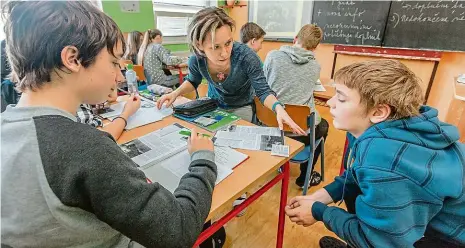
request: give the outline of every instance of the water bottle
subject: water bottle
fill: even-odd
[[[138,94],[138,85],[135,71],[133,70],[133,66],[132,64],[128,64],[126,73],[125,74],[126,79],[127,83],[128,89],[129,94]]]

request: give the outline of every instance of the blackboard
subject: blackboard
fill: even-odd
[[[248,0],[249,12],[249,21],[254,22],[261,26],[267,34],[265,37],[266,40],[270,40],[287,41],[291,42],[302,26],[311,22],[311,17],[313,4],[311,1],[293,0],[280,1],[272,0]]]
[[[315,1],[313,8],[313,18],[312,22],[323,28],[324,35],[322,43],[357,45],[362,45],[381,46],[391,3],[390,1]]]
[[[465,1],[448,1],[400,1],[402,2],[393,1],[391,6],[384,39],[383,46],[392,47],[399,47],[425,49],[444,50],[465,51]]]

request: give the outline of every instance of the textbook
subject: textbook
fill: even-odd
[[[221,109],[217,109],[210,112],[203,114],[199,116],[190,118],[174,114],[172,115],[175,117],[191,123],[199,127],[211,132],[215,132],[228,126],[236,122],[241,119],[241,118],[234,114]]]
[[[136,139],[120,145],[121,149],[133,160],[152,182],[158,182],[167,189],[172,192],[176,189],[183,175],[189,172],[189,167],[191,159],[187,149],[187,140],[190,134],[190,130],[177,123],[171,125]],[[215,157],[218,172],[216,185],[230,175],[235,167],[247,159],[248,155],[242,153],[228,147],[214,147]]]

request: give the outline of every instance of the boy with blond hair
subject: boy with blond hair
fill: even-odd
[[[313,93],[315,88],[318,83],[321,68],[315,57],[314,51],[322,39],[323,33],[320,27],[311,24],[307,24],[302,27],[294,39],[292,46],[283,46],[278,50],[271,51],[267,56],[264,65],[264,72],[271,89],[276,93],[278,98],[285,104],[308,105],[313,113],[315,112],[316,122],[315,139],[326,138],[328,134],[328,125],[327,121],[321,118],[315,106]],[[300,173],[295,182],[299,187],[303,188],[307,169],[307,162],[300,164]],[[313,186],[318,185],[321,180],[320,174],[312,171],[310,185]],[[306,136],[289,136],[307,145],[311,143],[308,135]],[[321,152],[321,146],[317,146],[312,164],[315,165]]]
[[[465,146],[458,142],[459,136],[457,128],[438,120],[438,110],[428,106],[422,106],[423,96],[419,78],[403,64],[395,60],[376,60],[352,64],[341,69],[334,75],[336,91],[336,95],[328,101],[335,128],[347,131],[356,138],[350,151],[348,167],[344,174],[335,178],[334,182],[308,196],[299,196],[290,200],[285,212],[292,221],[304,226],[309,226],[318,221],[323,221],[325,226],[346,242],[351,247],[465,247]],[[324,237],[320,242],[320,247],[347,247],[344,243],[334,238]],[[344,199],[350,212],[335,206],[326,206]]]
[[[264,40],[264,35],[265,37],[266,33],[258,24],[252,22],[248,22],[241,27],[240,32],[240,38],[242,43],[247,45],[250,48],[257,53],[262,48],[262,44]]]

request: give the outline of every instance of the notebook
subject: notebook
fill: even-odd
[[[190,154],[188,152],[187,147],[188,129],[177,123],[171,125],[121,145],[121,149],[132,159],[152,182],[158,182],[167,189],[172,192],[176,189],[183,175],[188,173],[191,160]],[[233,168],[237,166],[247,159],[248,155],[242,153],[228,147],[215,147],[215,161],[218,173],[216,184],[228,177],[233,172]]]

